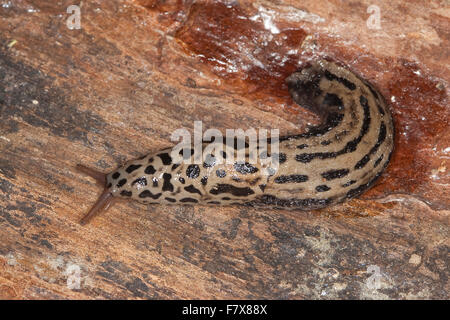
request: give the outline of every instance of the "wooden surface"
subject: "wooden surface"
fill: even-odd
[[[367,28],[368,8],[374,1],[242,1],[226,5],[220,2],[82,1],[80,30],[68,30],[66,9],[72,1],[3,0],[0,13],[0,299],[218,298],[319,299],[342,298],[449,299],[449,108],[448,104],[450,12],[444,1],[376,1],[381,13],[381,30]],[[147,206],[123,201],[85,227],[77,223],[102,192],[92,179],[74,171],[78,162],[107,173],[125,161],[171,145],[170,134],[181,126],[192,130],[194,120],[202,120],[205,128],[279,128],[282,134],[301,131],[318,118],[292,103],[282,80],[302,62],[320,55],[339,60],[376,85],[391,104],[396,126],[396,148],[391,164],[376,186],[361,198],[329,209],[308,212],[273,210],[258,210],[246,207],[209,208],[198,206]]]

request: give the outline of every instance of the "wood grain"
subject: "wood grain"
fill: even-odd
[[[310,299],[350,298],[375,299],[449,299],[449,290],[449,110],[448,106],[449,56],[449,8],[436,1],[377,1],[381,14],[381,30],[369,30],[366,23],[370,1],[342,2],[306,1],[243,1],[227,6],[220,2],[137,1],[82,1],[80,30],[70,30],[66,26],[68,1],[11,1],[0,10],[0,299],[221,299],[225,298]],[[343,62],[377,86],[391,105],[396,126],[396,148],[390,166],[374,188],[362,197],[332,208],[308,212],[252,209],[248,207],[148,206],[123,201],[82,228],[78,223],[102,191],[94,181],[74,170],[78,162],[107,173],[125,161],[173,145],[169,137],[175,129],[185,127],[192,131],[194,120],[202,120],[205,128],[279,128],[281,133],[299,132],[318,119],[292,102],[282,80],[302,62],[324,55]],[[367,285],[369,265],[380,267],[379,287],[373,288]],[[79,271],[80,288],[70,286]]]

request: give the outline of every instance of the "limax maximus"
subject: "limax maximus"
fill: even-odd
[[[129,162],[107,175],[78,164],[78,169],[93,177],[105,187],[103,192],[96,203],[79,223],[85,224],[95,215],[105,210],[118,198],[133,199],[142,203],[159,204],[194,204],[217,205],[246,204],[271,208],[282,207],[305,210],[316,209],[339,203],[359,195],[369,188],[380,175],[389,162],[393,148],[394,132],[391,114],[383,97],[372,85],[338,63],[321,60],[309,64],[289,76],[286,81],[292,99],[298,104],[318,114],[323,120],[321,124],[313,127],[301,134],[279,137],[278,169],[268,174],[269,169],[260,163],[252,164],[246,162],[224,163],[205,162],[198,164],[173,163],[170,148]],[[223,152],[222,156],[226,159],[227,153]]]

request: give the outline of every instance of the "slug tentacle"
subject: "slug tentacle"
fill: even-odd
[[[121,167],[106,175],[82,166],[77,168],[96,179],[105,189],[96,204],[81,222],[85,223],[103,209],[107,208],[116,197],[136,200],[143,203],[158,204],[191,204],[220,205],[247,204],[272,208],[283,207],[305,210],[321,208],[341,202],[359,195],[370,187],[388,164],[394,145],[394,132],[393,121],[387,105],[381,94],[371,85],[349,70],[333,62],[323,60],[312,63],[293,73],[286,80],[292,99],[302,107],[307,108],[323,118],[322,124],[299,134],[281,137],[279,141],[279,153],[275,152],[266,145],[257,144],[258,158],[264,153],[270,158],[277,158],[279,165],[275,170],[270,163],[249,163],[250,147],[248,143],[229,145],[224,141],[213,141],[223,147],[221,153],[222,159],[235,159],[235,155],[245,147],[246,162],[217,161],[211,153],[208,142],[203,144],[203,160],[199,163],[195,162],[193,149],[189,154],[181,154],[188,162],[175,163],[169,148],[127,163]]]
[[[80,224],[84,225],[90,221],[93,217],[101,212],[106,212],[113,203],[115,199],[109,189],[106,185],[107,180],[106,179],[106,174],[100,172],[93,169],[80,164],[76,165],[76,169],[90,176],[95,179],[97,183],[105,188],[101,195],[99,197],[97,201],[94,205],[84,217],[80,220]]]

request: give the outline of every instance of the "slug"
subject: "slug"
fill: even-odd
[[[246,162],[224,163],[205,162],[198,164],[174,163],[169,148],[130,162],[106,175],[81,165],[76,166],[80,170],[96,179],[105,188],[97,202],[79,223],[84,224],[101,211],[106,209],[118,198],[133,199],[142,203],[161,204],[194,204],[217,205],[244,204],[274,208],[282,207],[305,210],[321,208],[341,202],[359,195],[370,187],[381,174],[389,162],[394,144],[394,131],[392,117],[383,97],[373,86],[338,63],[325,60],[313,62],[290,75],[286,81],[292,99],[298,104],[318,114],[323,120],[319,126],[312,127],[304,133],[279,137],[278,169],[268,173],[269,168],[260,163],[252,164]],[[223,159],[227,157],[226,152],[222,152]]]

